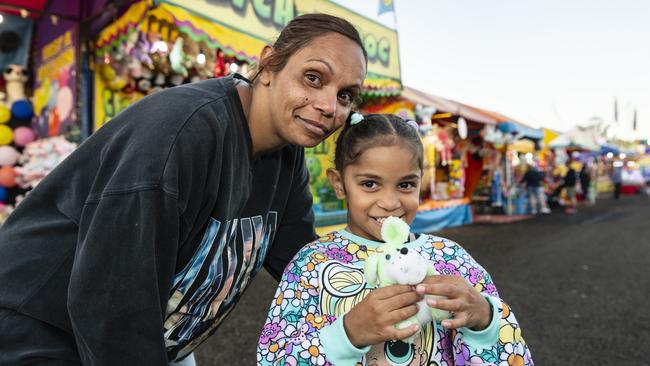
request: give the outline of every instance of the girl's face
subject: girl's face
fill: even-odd
[[[310,147],[315,146],[343,125],[360,91],[366,71],[366,64],[362,50],[354,41],[337,33],[328,33],[312,40],[309,44],[292,55],[283,69],[277,72],[263,71],[260,75],[261,82],[269,88],[269,114],[272,132],[282,143]]]
[[[345,166],[342,173],[335,170],[329,170],[328,175],[339,199],[346,199],[348,207],[348,229],[356,235],[372,240],[381,241],[381,228],[383,220],[390,216],[398,217],[410,224],[414,219],[419,203],[419,194],[422,172],[412,151],[402,144],[387,146],[373,147],[363,151],[353,164]]]

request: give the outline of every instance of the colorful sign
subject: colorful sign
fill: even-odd
[[[314,201],[314,208],[316,212],[338,211],[344,208],[343,202],[337,199],[336,195],[327,178],[327,170],[334,167],[333,160],[334,162],[335,143],[339,133],[338,131],[323,142],[315,147],[305,149],[305,155],[306,163],[310,176],[310,188]]]
[[[297,15],[314,12],[320,12],[342,17],[355,25],[361,34],[368,57],[368,73],[396,80],[400,80],[400,66],[399,61],[397,32],[363,16],[332,2],[321,0],[232,0],[228,1],[208,0],[163,0],[162,3],[169,3],[205,18],[219,27],[234,30],[240,34],[241,41],[232,40],[225,37],[213,37],[227,43],[234,49],[247,52],[247,57],[257,59],[264,44],[270,44],[284,26]],[[256,47],[250,47],[250,42],[254,43]],[[249,37],[242,38],[241,34]]]
[[[35,118],[34,127],[40,137],[55,136],[65,132],[68,126],[75,123],[77,119],[76,112],[76,74],[76,47],[77,37],[75,28],[70,28],[38,50],[36,61],[36,79],[33,99]]]
[[[144,97],[144,95],[137,92],[127,93],[117,90],[113,90],[107,86],[100,74],[97,72],[94,78],[95,85],[94,94],[94,121],[95,119],[94,130],[96,130],[116,116],[119,113],[135,102]]]
[[[414,104],[408,101],[404,100],[399,100],[386,104],[378,104],[365,107],[363,111],[366,114],[392,114],[400,117],[406,120],[415,120]]]

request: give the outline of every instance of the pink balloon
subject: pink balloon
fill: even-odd
[[[34,132],[31,128],[27,127],[19,127],[14,130],[14,143],[18,146],[24,146],[29,143],[35,140],[36,137]]]
[[[11,166],[15,165],[19,158],[20,154],[13,147],[9,146],[0,146],[0,166],[4,166],[6,165]]]

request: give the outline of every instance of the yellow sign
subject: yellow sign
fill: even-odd
[[[105,84],[98,71],[95,75],[94,106],[95,104],[94,112],[95,116],[94,131],[98,129],[104,124],[112,119],[120,112],[143,97],[144,95],[136,92],[132,93],[125,93],[121,91],[115,91],[108,88]]]
[[[229,28],[247,36],[249,42],[253,41],[259,49],[253,53],[245,43],[235,45],[232,40],[218,37],[236,49],[248,51],[248,58],[257,58],[262,50],[263,45],[272,43],[284,26],[297,15],[314,12],[321,12],[341,17],[349,21],[356,26],[362,37],[368,56],[368,73],[380,76],[400,80],[400,71],[397,32],[352,11],[329,1],[321,0],[234,0],[226,1],[204,0],[165,0],[161,2],[172,4],[190,13],[201,16],[214,23],[221,28]]]

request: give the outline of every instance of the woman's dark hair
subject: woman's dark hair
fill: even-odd
[[[384,146],[390,146],[401,144],[409,148],[417,159],[419,168],[423,170],[423,147],[419,133],[414,127],[403,119],[397,116],[388,114],[372,114],[364,116],[361,122],[351,125],[349,116],[345,126],[337,138],[334,163],[336,169],[341,173],[346,166],[354,163],[363,151],[373,147]]]
[[[263,69],[268,69],[274,72],[278,72],[282,70],[292,55],[303,48],[313,40],[318,37],[334,32],[347,37],[359,45],[367,63],[367,55],[360,36],[358,32],[351,23],[342,18],[326,14],[318,13],[308,13],[297,17],[290,21],[281,32],[279,36],[273,45],[273,53],[266,58],[260,61],[255,67],[255,73],[251,80],[255,80]]]

